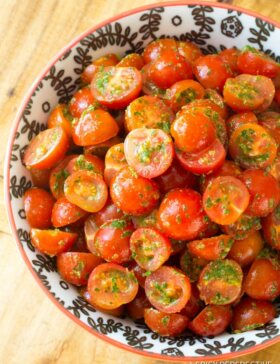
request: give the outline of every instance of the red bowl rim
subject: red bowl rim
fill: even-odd
[[[50,69],[62,56],[65,53],[73,47],[83,38],[93,32],[109,23],[116,21],[128,16],[156,7],[167,7],[187,5],[201,5],[210,6],[216,8],[222,8],[235,10],[254,17],[259,18],[280,28],[280,22],[275,21],[268,18],[253,11],[236,6],[214,2],[196,1],[186,1],[171,1],[155,3],[132,9],[107,19],[88,29],[76,37],[57,53],[40,73],[31,86],[23,100],[20,106],[13,123],[8,142],[4,166],[4,190],[6,209],[7,207],[8,218],[13,237],[16,241],[19,250],[23,259],[29,270],[41,288],[53,303],[67,316],[81,327],[82,327],[95,336],[117,347],[139,355],[151,358],[175,362],[205,361],[216,361],[220,360],[231,359],[253,353],[268,347],[280,341],[280,336],[242,351],[212,356],[175,357],[142,351],[121,343],[95,331],[72,314],[58,302],[48,289],[43,284],[32,267],[18,237],[9,195],[10,171],[10,159],[16,132],[23,112],[28,102],[39,83]]]

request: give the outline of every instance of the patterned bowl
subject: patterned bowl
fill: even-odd
[[[136,9],[108,20],[92,28],[69,44],[50,62],[37,79],[24,99],[11,131],[5,167],[5,181],[6,203],[11,227],[16,241],[26,264],[43,290],[58,307],[73,320],[93,334],[115,345],[135,353],[155,358],[180,361],[195,360],[214,360],[231,358],[259,350],[280,340],[280,316],[264,327],[247,333],[236,334],[226,333],[217,337],[197,337],[189,333],[181,337],[162,337],[152,332],[141,322],[134,322],[128,318],[120,319],[98,312],[80,297],[75,287],[63,281],[56,271],[54,260],[37,252],[30,243],[28,226],[23,208],[23,192],[31,186],[30,176],[21,161],[26,146],[35,135],[45,128],[49,112],[59,102],[66,103],[77,88],[82,70],[93,59],[110,52],[122,55],[132,52],[141,52],[144,46],[154,39],[165,36],[171,36],[181,40],[189,40],[200,46],[204,53],[216,52],[227,47],[241,47],[250,44],[264,51],[279,62],[280,24],[245,10],[215,3],[192,3],[175,1]]]

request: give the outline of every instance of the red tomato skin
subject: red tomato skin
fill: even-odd
[[[173,189],[164,198],[161,203],[157,215],[157,220],[162,231],[170,238],[181,240],[188,240],[195,239],[199,233],[205,226],[204,215],[202,207],[201,197],[199,193],[190,189]],[[187,213],[185,206],[187,206]]]
[[[227,118],[226,125],[229,138],[230,136],[238,127],[244,125],[242,124],[250,123],[257,124],[258,122],[258,120],[256,116],[252,111],[247,111],[249,112],[244,112],[235,114],[233,115],[228,119]]]
[[[118,64],[119,63],[119,59],[115,54],[111,53],[109,53],[94,60],[90,65],[86,67],[81,75],[81,79],[84,84],[89,84],[92,80],[94,76],[95,73],[102,67],[110,66],[114,66]]]
[[[49,180],[51,172],[51,170],[49,169],[44,169],[40,170],[40,169],[31,168],[30,171],[31,178],[33,186],[36,187],[44,189],[49,189]]]
[[[117,67],[134,67],[138,69],[139,70],[141,70],[144,65],[144,61],[142,56],[136,53],[131,53],[129,54],[123,58],[121,60],[117,65]]]
[[[145,288],[145,286],[146,274],[145,276],[146,271],[138,265],[135,261],[131,261],[128,266],[129,270],[133,272],[135,276],[136,277],[140,287]]]
[[[178,313],[174,313],[168,314],[161,312],[153,308],[149,308],[144,310],[144,319],[146,324],[152,331],[157,333],[162,336],[175,336],[181,334],[187,328],[189,321],[187,317],[183,315]]]
[[[77,206],[68,201],[65,197],[62,197],[57,200],[54,205],[52,211],[52,216],[51,218],[53,226],[58,228],[59,227],[65,226],[75,222],[87,215],[87,212],[83,210]]]
[[[152,307],[149,301],[146,296],[145,292],[143,289],[139,289],[137,295],[134,299],[133,301],[129,302],[126,306],[127,311],[129,316],[134,320],[138,320],[144,318],[144,313],[145,309]]]
[[[149,63],[155,60],[165,51],[174,52],[172,53],[177,52],[178,48],[178,43],[173,39],[168,38],[165,38],[161,39],[157,39],[148,44],[144,49],[143,53],[142,55],[145,63]]]
[[[75,233],[70,233],[62,231],[56,230],[44,230],[36,229],[32,228],[30,232],[31,241],[32,245],[42,253],[53,256],[60,254],[69,250],[79,236]]]
[[[239,69],[237,63],[240,52],[238,49],[232,48],[228,48],[230,49],[226,49],[220,52],[219,55],[223,62],[227,63],[231,69],[231,70],[233,74],[237,74],[239,73]]]
[[[50,193],[42,189],[33,187],[27,190],[24,194],[23,200],[26,217],[28,223],[29,223],[30,227],[40,229],[45,229],[49,228],[52,224],[51,219],[52,210],[54,205],[54,199]]]
[[[262,231],[266,242],[273,248],[277,250],[280,250],[280,205],[278,205],[274,211],[264,218],[262,220]]]
[[[100,227],[96,224],[94,214],[91,214],[86,220],[84,226],[84,231],[86,243],[88,249],[92,254],[97,255],[98,255],[94,242],[95,235],[99,228]]]
[[[225,329],[229,326],[232,316],[232,314],[230,306],[220,306],[211,304],[207,306],[191,321],[189,325],[190,330],[196,334],[202,336],[213,336],[218,335],[225,331]]]
[[[213,260],[222,259],[226,257],[233,243],[233,239],[228,235],[221,235],[209,238],[205,238],[201,240],[195,240],[188,243],[188,249],[191,254],[200,258],[209,260]]]
[[[280,140],[280,114],[279,112],[271,111],[267,111],[260,113],[258,116],[259,124],[262,126],[271,133],[271,135],[275,140],[277,144],[279,150]]]
[[[76,118],[80,118],[82,114],[89,106],[93,105],[96,101],[92,94],[92,93],[89,87],[84,87],[77,91],[74,95],[70,101],[69,106],[69,110],[72,116]]]
[[[252,233],[256,231],[261,229],[260,219],[243,213],[233,224],[225,225],[221,226],[221,230],[226,234],[230,235],[236,240],[241,240],[246,238]]]
[[[124,216],[123,212],[119,209],[117,207],[113,202],[109,199],[104,207],[99,211],[93,214],[93,216],[94,220],[98,227],[99,227],[105,223],[110,220],[115,220],[124,218]]]
[[[56,127],[57,126],[61,126],[69,138],[71,138],[72,134],[72,130],[71,123],[72,118],[69,112],[68,107],[66,104],[58,104],[51,112],[48,119],[48,128]]]
[[[203,309],[204,305],[199,296],[199,291],[196,284],[192,282],[191,287],[191,296],[185,307],[180,311],[180,313],[186,316],[191,320]]]
[[[272,320],[276,317],[277,313],[275,308],[273,304],[269,302],[260,300],[255,300],[249,297],[245,297],[234,307],[233,311],[233,315],[232,319],[231,324],[232,329],[237,333],[247,331],[264,325]]]
[[[57,256],[57,266],[59,274],[61,275],[63,279],[72,284],[78,286],[87,285],[88,278],[91,272],[95,267],[103,262],[102,259],[90,253],[76,252],[67,252],[61,254]]]

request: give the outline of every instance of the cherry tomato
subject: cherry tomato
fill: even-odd
[[[93,95],[100,104],[104,105],[112,109],[121,109],[125,107],[132,101],[137,97],[141,90],[142,86],[142,80],[140,72],[136,68],[132,67],[115,67],[106,67],[96,73],[93,78],[91,85],[91,90]]]
[[[31,228],[45,229],[51,227],[52,223],[51,219],[52,211],[54,204],[54,199],[50,193],[42,189],[33,187],[25,191],[23,198],[23,203],[27,221]]]
[[[68,163],[66,167],[67,172],[70,174],[82,170],[93,172],[98,174],[103,175],[104,169],[104,162],[99,158],[93,155],[81,155],[77,156],[73,156]]]
[[[51,172],[51,170],[49,169],[38,169],[32,168],[31,167],[30,172],[32,183],[35,187],[46,189],[49,189],[49,180]]]
[[[126,306],[127,311],[130,317],[134,320],[138,320],[144,318],[144,310],[151,307],[151,305],[145,294],[144,290],[139,288],[137,295],[134,299],[133,301],[129,302]]]
[[[106,154],[105,159],[105,164],[104,179],[108,186],[116,173],[124,167],[127,166],[127,163],[124,152],[124,145],[125,144],[121,143],[113,146],[109,148]]]
[[[103,224],[98,230],[95,234],[94,241],[94,246],[97,253],[100,256],[106,261],[115,263],[122,264],[129,261],[131,256],[130,247],[129,240],[130,242],[130,237],[133,232],[132,226],[130,222],[124,219],[117,220],[111,220]]]
[[[199,82],[192,80],[182,80],[173,84],[167,92],[168,98],[168,103],[175,112],[179,111],[181,107],[190,102],[196,99],[203,99],[205,92],[203,86],[201,86]]]
[[[107,201],[108,193],[107,187],[104,181],[100,175],[88,171],[83,170],[75,172],[66,179],[64,185],[64,189],[65,197],[72,203],[78,206],[82,209],[89,212],[96,212],[102,209]]]
[[[248,237],[253,232],[261,229],[260,219],[257,217],[251,216],[244,213],[233,223],[228,225],[225,225],[221,226],[222,231],[227,234],[231,235],[235,240],[242,240]]]
[[[171,137],[163,131],[159,129],[153,129],[140,128],[131,131],[126,137],[124,144],[124,151],[127,162],[141,176],[147,178],[154,178],[164,173],[171,166],[174,154],[174,149]]]
[[[252,263],[256,259],[258,255],[261,251],[264,245],[264,242],[261,235],[258,231],[251,233],[247,238],[240,240],[235,240],[232,246],[228,255],[229,258],[234,260],[242,267],[246,266]]]
[[[180,258],[180,267],[184,273],[188,276],[191,282],[195,282],[198,281],[199,276],[204,267],[208,264],[209,261],[199,257],[191,255],[188,249],[185,249],[182,254]]]
[[[69,140],[66,134],[62,128],[60,126],[45,130],[39,133],[30,143],[26,148],[23,160],[24,163],[27,168],[46,169],[51,168],[58,162],[63,158],[69,147]]]
[[[71,123],[73,119],[72,115],[70,113],[67,105],[65,104],[58,104],[51,112],[48,119],[48,128],[51,128],[59,126],[63,129],[69,138],[71,138],[72,134],[72,128]]]
[[[271,165],[266,168],[265,171],[272,175],[278,182],[279,184],[280,180],[280,157],[278,154],[274,160]]]
[[[176,146],[183,152],[191,154],[198,153],[204,150],[210,146],[215,141],[216,137],[216,133],[215,126],[210,117],[204,114],[202,109],[197,108],[193,108],[185,111],[178,116],[176,118],[171,127],[171,134],[175,141]]]
[[[142,91],[145,95],[149,95],[156,96],[161,99],[165,99],[167,91],[167,90],[159,88],[154,82],[152,82],[150,75],[151,63],[147,64],[141,69],[142,85]]]
[[[200,275],[198,286],[200,293],[200,297],[206,304],[225,305],[232,303],[240,295],[243,276],[242,270],[238,263],[233,260],[227,259],[222,260],[216,260],[209,263],[205,266]]]
[[[157,86],[162,89],[166,89],[170,87],[175,83],[181,80],[193,78],[192,67],[190,62],[184,57],[177,52],[171,52],[162,49],[160,56],[151,62],[149,75],[152,81]]]
[[[145,283],[146,277],[147,275],[145,270],[138,265],[135,261],[131,261],[128,265],[129,270],[133,272],[135,276],[136,277],[140,287],[145,288]]]
[[[231,327],[236,333],[248,331],[264,325],[274,319],[277,315],[276,310],[272,303],[265,301],[259,300],[255,300],[249,297],[245,297],[234,307],[233,311],[233,315],[231,323]]]
[[[172,189],[179,188],[194,188],[197,183],[197,179],[195,175],[188,171],[182,168],[179,162],[175,158],[170,166],[167,171],[162,174],[155,179],[156,183],[157,183],[162,194],[166,193]]]
[[[276,103],[276,104],[280,106],[280,90],[278,87],[275,92],[274,100]]]
[[[192,283],[191,286],[191,296],[185,307],[179,312],[184,315],[185,315],[191,320],[201,311],[204,306],[203,302],[200,299],[199,295],[199,291],[195,283]]]
[[[96,223],[99,227],[105,223],[110,220],[115,220],[124,218],[124,215],[122,211],[113,204],[111,200],[109,200],[103,208],[94,214],[94,219]]]
[[[237,74],[239,73],[239,69],[237,64],[238,60],[238,55],[239,57],[240,52],[238,49],[232,48],[227,48],[229,49],[225,49],[219,53],[219,55],[223,62],[228,64],[233,74]],[[246,71],[245,73],[247,73]]]
[[[144,65],[144,61],[142,56],[136,53],[132,53],[130,54],[129,54],[123,58],[121,60],[117,65],[117,67],[133,67],[139,70],[141,70]]]
[[[249,123],[254,124],[258,124],[258,120],[256,116],[253,112],[249,111],[251,112],[245,112],[239,113],[232,115],[227,121],[226,123],[227,131],[230,138],[231,135],[236,129],[244,124],[248,124]]]
[[[69,103],[69,110],[73,118],[80,118],[83,112],[89,108],[92,107],[94,108],[99,106],[98,103],[93,96],[89,87],[88,86],[80,89],[75,93]]]
[[[106,141],[112,138],[118,134],[119,128],[116,122],[112,116],[107,112],[101,109],[97,109],[82,114],[75,126],[73,130],[73,139],[76,145],[84,146],[95,145]]]
[[[146,46],[143,52],[143,58],[145,63],[149,63],[155,60],[160,56],[163,51],[177,52],[178,50],[178,44],[174,39],[166,38],[161,38],[163,39],[158,39],[152,42]]]
[[[92,62],[91,64],[86,67],[81,75],[81,79],[83,83],[87,84],[91,83],[92,80],[95,74],[100,68],[110,66],[114,66],[118,64],[119,64],[119,60],[117,56],[112,53],[110,53],[100,57]]]
[[[277,145],[274,139],[270,135],[262,126],[250,123],[245,124],[234,131],[230,138],[229,147],[229,151],[232,158],[244,168],[265,168],[271,164],[275,158],[277,153]]]
[[[196,191],[189,189],[174,189],[167,194],[162,201],[159,208],[157,217],[159,225],[163,233],[172,238],[180,240],[188,240],[195,239],[200,231],[203,230],[205,224],[204,219],[204,213],[202,207],[201,195]]]
[[[273,99],[275,93],[275,89],[271,79],[264,76],[256,76],[244,74],[236,76],[235,78],[228,78],[224,86],[223,95],[226,103],[235,111],[239,112],[254,111],[258,112],[263,111],[269,107]]]
[[[262,231],[266,242],[274,248],[278,250],[280,250],[280,205],[278,205],[274,211],[264,218],[262,220]]]
[[[113,263],[105,263],[97,266],[92,272],[89,277],[88,286],[87,286],[92,302],[104,309],[113,309],[132,301],[136,296],[138,289],[138,283],[134,274],[126,268],[120,265]]]
[[[137,262],[138,265],[147,271],[154,271],[158,269],[164,262],[168,260],[171,254],[171,244],[168,238],[167,238],[157,230],[152,228],[139,228],[133,232],[130,238],[130,247],[132,254],[133,259]]]
[[[125,117],[125,125],[127,130],[132,131],[133,129],[142,128],[144,127],[153,129],[158,128],[168,133],[170,130],[170,126],[174,118],[174,114],[169,106],[166,105],[162,100],[155,96],[144,95],[136,99],[130,103],[126,110]]]
[[[249,206],[246,211],[246,213],[253,216],[262,217],[266,216],[273,211],[280,201],[280,187],[276,179],[270,174],[259,169],[251,169],[243,172],[239,177],[239,178],[246,186],[250,194],[250,202]]]
[[[205,215],[204,218],[204,222],[205,224],[203,230],[198,234],[197,239],[211,238],[219,233],[219,225],[212,221],[211,221],[207,215]]]
[[[103,262],[102,259],[90,253],[76,252],[67,252],[61,254],[57,256],[57,267],[58,271],[62,278],[68,282],[77,286],[86,285],[90,274],[94,268]]]
[[[221,92],[225,83],[228,77],[232,77],[232,72],[230,66],[226,63],[223,60],[220,56],[211,54],[209,55],[203,56],[197,59],[194,63],[194,72],[195,76],[200,83],[206,88],[216,89]]]
[[[68,225],[73,223],[77,221],[88,214],[88,213],[77,206],[68,201],[65,197],[60,197],[55,203],[52,210],[51,220],[54,227],[60,227]]]
[[[225,149],[219,139],[216,139],[209,147],[196,154],[189,156],[185,153],[175,149],[176,156],[183,168],[195,174],[207,174],[212,172],[220,168],[224,162],[226,157],[226,153]]]
[[[77,155],[70,155],[68,156],[67,156],[60,162],[51,170],[50,177],[49,181],[50,189],[54,197],[57,199],[64,196],[64,183],[66,179],[70,174],[67,170],[66,168],[70,160]]]
[[[99,254],[98,253],[95,246],[94,241],[97,230],[98,232],[99,227],[96,222],[94,214],[91,214],[86,220],[84,225],[84,229],[86,244],[89,251],[95,255]]]
[[[31,228],[30,235],[32,245],[42,253],[53,256],[60,254],[69,250],[74,243],[78,237],[78,234],[74,233],[67,232],[61,231],[57,229],[53,230],[45,230],[35,229]]]
[[[133,224],[135,228],[135,229],[142,228],[154,228],[159,230],[159,228],[157,220],[157,209],[154,209],[150,214],[142,216],[134,216],[132,219]]]
[[[202,53],[199,47],[193,43],[192,43],[188,41],[179,41],[178,43],[177,41],[178,52],[183,56],[191,63],[193,63],[195,60],[201,56],[202,56]]]
[[[234,241],[229,235],[221,235],[213,237],[203,239],[201,240],[197,240],[189,242],[187,246],[190,253],[194,256],[204,259],[209,260],[213,260],[222,259],[226,257],[229,252]]]
[[[270,57],[263,52],[255,48],[250,46],[246,46],[240,53],[238,57],[237,64],[238,68],[241,73],[255,75],[261,75],[272,78],[276,77],[279,74],[280,70],[279,64]]]
[[[266,111],[264,112],[259,114],[258,116],[259,124],[271,132],[272,137],[273,137],[278,145],[279,147],[280,143],[280,114],[279,112],[271,111]]]
[[[110,191],[111,197],[115,205],[119,208],[125,213],[138,216],[147,214],[153,210],[156,206],[158,202],[160,195],[158,188],[155,182],[148,179],[140,176],[130,167],[125,167],[115,174],[111,182],[110,187]]]
[[[114,137],[104,142],[89,146],[84,147],[84,154],[87,155],[95,155],[101,158],[104,158],[106,154],[110,147],[123,142],[123,139],[117,136]]]
[[[195,334],[202,336],[207,336],[218,335],[224,332],[229,325],[232,317],[232,312],[230,306],[221,306],[210,304],[203,309],[194,319],[190,322],[189,327]]]
[[[211,220],[221,225],[228,225],[234,223],[248,207],[250,196],[248,191],[245,185],[235,177],[227,176],[221,176],[212,180],[208,185],[203,195],[203,206],[205,211]]]
[[[272,300],[279,296],[280,292],[280,268],[279,263],[273,260],[265,258],[259,258],[253,262],[245,279],[244,285],[244,289],[247,295],[255,299],[268,300]]]
[[[185,331],[188,325],[189,321],[187,317],[181,314],[177,313],[164,313],[157,310],[153,308],[146,308],[144,311],[144,319],[146,324],[152,331],[157,333],[162,336],[173,336],[178,335]]]
[[[205,107],[206,106],[212,107],[213,110],[219,113],[220,117],[224,119],[228,117],[228,109],[226,104],[222,96],[219,92],[215,90],[210,88],[211,89],[205,89],[205,99],[204,103],[208,101],[208,106],[206,103]]]
[[[166,313],[175,313],[180,311],[186,304],[190,298],[191,292],[191,285],[188,277],[179,270],[169,266],[163,266],[158,269],[150,274],[146,279],[145,284],[145,290],[147,297],[153,306],[160,311]]]

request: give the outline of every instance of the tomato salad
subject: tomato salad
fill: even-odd
[[[119,317],[127,314],[133,319],[143,319],[149,328],[160,335],[177,335],[189,330],[198,335],[217,335],[230,328],[233,332],[242,332],[262,326],[277,316],[274,301],[280,294],[280,174],[279,163],[280,117],[279,86],[280,66],[269,56],[254,48],[230,49],[204,56],[198,47],[192,43],[160,38],[147,45],[142,54],[130,54],[121,59],[116,54],[108,54],[95,60],[81,74],[81,87],[67,104],[57,104],[50,114],[46,130],[39,133],[26,148],[23,161],[32,176],[33,186],[24,193],[24,207],[30,230],[31,244],[41,252],[56,258],[58,272],[64,280],[78,287],[81,296],[98,310]]]

